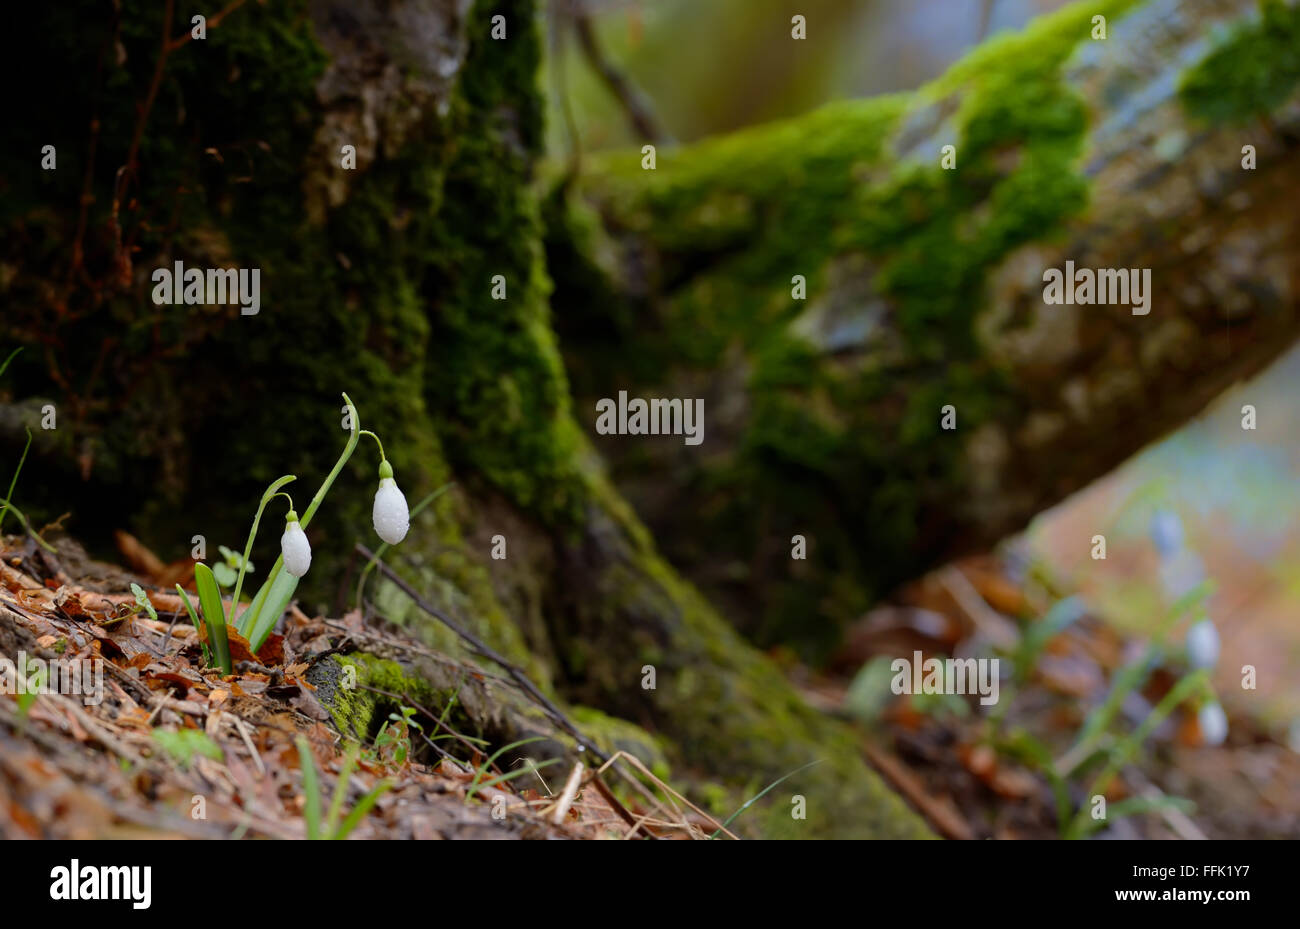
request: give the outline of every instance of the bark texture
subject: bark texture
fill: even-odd
[[[453,478],[457,486],[421,515],[391,559],[425,596],[523,667],[604,745],[644,744],[651,764],[660,745],[674,776],[693,781],[724,816],[770,781],[816,758],[823,762],[788,783],[810,802],[807,821],[792,821],[786,797],[745,815],[759,835],[913,837],[929,831],[862,761],[854,734],[805,706],[774,665],[741,639],[658,555],[649,535],[611,486],[571,410],[569,388],[551,324],[534,166],[541,146],[540,56],[535,3],[432,0],[356,5],[322,0],[235,8],[201,40],[186,40],[193,7],[184,3],[125,8],[90,2],[43,7],[27,34],[47,43],[52,76],[16,104],[13,144],[1,151],[4,344],[24,346],[4,380],[3,460],[16,460],[28,426],[37,434],[16,498],[38,524],[71,509],[68,529],[102,546],[115,526],[131,529],[166,558],[186,558],[196,536],[238,547],[264,486],[283,472],[300,475],[289,488],[302,506],[343,444],[340,391],[355,398],[364,427],[378,431],[410,502]],[[308,610],[352,599],[341,575],[354,540],[369,537],[376,459],[363,444],[311,523],[314,563],[300,590]],[[260,268],[261,311],[243,318],[231,307],[155,306],[150,273],[179,259],[188,267]],[[370,582],[382,615],[417,628],[430,645],[458,654],[461,646],[391,586]],[[372,681],[426,678],[421,695],[436,703],[446,684],[423,670],[359,657]],[[487,707],[473,725],[504,735],[524,731],[509,707]],[[376,706],[330,705],[342,730],[371,730]],[[276,555],[270,515],[252,560],[264,572]],[[37,154],[48,141],[58,146],[57,170],[41,171]],[[342,145],[356,146],[356,171],[341,169]],[[57,409],[57,429],[39,429],[40,409]],[[507,559],[490,558],[494,535],[506,536]],[[646,663],[657,665],[656,688],[641,688]],[[505,17],[506,39],[489,38],[496,15]],[[499,274],[507,299],[491,296]]]
[[[698,449],[660,437],[600,438],[617,485],[643,515],[668,557],[762,644],[794,641],[815,657],[874,598],[947,556],[989,545],[1195,414],[1226,386],[1259,370],[1293,341],[1300,326],[1296,197],[1300,163],[1300,10],[1280,0],[1113,0],[1071,6],[1018,34],[993,38],[917,94],[836,104],[794,120],[658,153],[656,170],[643,170],[639,150],[592,158],[583,177],[559,184],[548,208],[548,261],[557,286],[552,301],[581,417],[593,425],[595,400],[618,395],[705,398],[706,440]],[[1151,269],[1150,315],[1133,315],[1128,306],[1045,305],[1043,272],[1069,260],[1079,268]],[[808,560],[791,560],[793,536],[807,537]],[[1091,38],[1097,14],[1107,17],[1105,40]],[[1254,146],[1257,167],[1243,169],[1244,145]],[[947,145],[955,146],[955,170],[940,165]],[[946,405],[955,408],[956,429],[942,428]]]

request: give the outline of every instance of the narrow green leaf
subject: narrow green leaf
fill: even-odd
[[[473,796],[482,777],[501,755],[510,749],[534,742],[546,740],[544,736],[535,736],[504,745],[489,757],[477,770],[467,794],[467,798]]]
[[[560,764],[562,759],[555,758],[543,761],[539,763],[533,763],[526,767],[496,776],[474,786],[467,792],[466,801],[474,796],[476,792],[499,784],[555,764]]]
[[[15,356],[23,350],[22,345],[12,351],[2,364],[0,362],[0,376],[2,376]]]
[[[208,636],[216,662],[225,674],[233,673],[223,608],[218,585],[210,568],[202,562],[195,565],[195,582],[208,632]]]
[[[357,746],[353,744],[349,748],[344,758],[336,783],[326,821],[325,833],[332,837],[336,833],[343,803],[346,798],[349,780],[357,762],[358,752]]]
[[[256,652],[271,633],[294,595],[300,579],[282,570],[269,591],[256,622],[249,631],[247,636],[251,649]]]
[[[200,623],[193,605],[187,593],[178,582],[175,586],[184,603],[186,609],[191,619],[192,624],[197,633],[200,629]],[[202,652],[204,657],[205,664],[210,665],[212,662],[211,653],[207,644],[201,643]]]
[[[819,763],[820,759],[811,762],[789,772],[773,782],[735,811],[709,838],[715,838],[740,815],[748,808],[781,783],[796,774]]]
[[[26,432],[27,440],[23,451],[10,483],[5,499],[4,505],[0,507],[0,527],[1,529],[8,509],[12,508],[8,501],[12,499],[15,487],[32,442],[32,434],[30,428],[26,428]]]
[[[367,793],[349,813],[335,834],[330,837],[336,840],[345,840],[348,836],[375,804],[383,793],[391,787],[390,781],[383,780]]]
[[[315,765],[308,743],[302,736],[297,736],[295,742],[299,756],[303,782],[304,810],[304,819],[309,840],[321,839],[321,820],[320,797]]]

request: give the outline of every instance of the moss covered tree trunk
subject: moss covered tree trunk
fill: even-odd
[[[648,533],[607,481],[575,415],[550,318],[550,284],[532,175],[540,146],[539,41],[533,0],[354,3],[316,1],[241,5],[208,21],[206,38],[188,39],[195,3],[114,6],[91,2],[42,6],[21,30],[53,66],[15,102],[0,160],[3,221],[3,343],[25,347],[5,377],[3,460],[15,462],[28,426],[37,436],[16,497],[38,524],[71,510],[66,529],[103,547],[113,527],[129,528],[167,558],[185,558],[201,534],[209,547],[240,544],[263,486],[287,472],[301,507],[343,443],[341,391],[355,398],[364,427],[378,431],[410,501],[453,478],[457,486],[421,515],[391,559],[412,584],[569,703],[596,706],[654,731],[677,770],[726,784],[734,798],[816,758],[820,763],[788,783],[808,799],[808,821],[791,821],[787,799],[773,803],[765,835],[924,836],[926,828],[860,760],[855,735],[807,708],[778,672],[661,559]],[[353,541],[368,538],[376,461],[363,444],[310,527],[316,561],[300,590],[307,609],[333,604]],[[186,266],[260,269],[260,310],[255,316],[231,307],[155,305],[151,274],[178,261]],[[417,627],[434,646],[457,652],[459,644],[393,589],[371,584],[384,616]],[[264,531],[252,561],[263,572],[275,557],[275,530]],[[583,724],[625,733],[631,727],[578,708]],[[56,168],[41,169],[42,145],[56,146]],[[57,411],[57,428],[38,428],[46,406]],[[496,535],[506,538],[507,558],[489,557]],[[641,687],[647,663],[658,671],[655,689]],[[345,145],[356,149],[355,171],[344,166]],[[491,37],[496,15],[507,34]]]
[[[548,263],[557,286],[552,301],[581,420],[594,425],[596,400],[627,389],[631,396],[705,398],[703,445],[649,436],[600,438],[617,485],[643,514],[667,556],[761,643],[795,642],[815,656],[876,597],[944,557],[992,543],[1199,411],[1227,385],[1262,368],[1300,332],[1299,224],[1294,206],[1300,174],[1300,8],[1277,0],[1107,0],[1074,5],[1018,34],[991,39],[935,83],[911,95],[838,103],[796,119],[657,154],[655,170],[645,170],[639,150],[587,158],[581,178],[563,180],[548,204]],[[1122,305],[1047,305],[1044,269],[1087,269],[1149,269],[1146,315]],[[807,561],[791,560],[795,535],[806,537]]]

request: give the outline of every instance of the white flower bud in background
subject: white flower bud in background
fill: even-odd
[[[286,519],[286,527],[281,539],[281,549],[285,570],[292,576],[301,578],[308,572],[311,562],[311,551],[309,542],[299,522],[296,512],[290,510]]]
[[[1206,618],[1199,621],[1189,628],[1186,637],[1186,644],[1190,666],[1195,669],[1210,669],[1214,667],[1219,656],[1220,642],[1216,627],[1210,619]]]
[[[375,531],[383,541],[391,545],[400,543],[405,537],[409,529],[409,509],[404,495],[395,483],[391,466],[385,459],[379,467],[380,482],[374,501],[372,516]]]
[[[1177,514],[1167,510],[1160,510],[1154,514],[1151,521],[1150,530],[1151,537],[1157,549],[1162,557],[1169,557],[1177,553],[1183,547],[1183,530],[1181,522]]]
[[[1228,722],[1225,714],[1219,702],[1210,702],[1203,705],[1198,714],[1198,723],[1204,744],[1214,746],[1222,744],[1226,738],[1228,731]]]

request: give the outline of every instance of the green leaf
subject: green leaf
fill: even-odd
[[[190,617],[193,626],[197,633],[200,628],[200,623],[193,605],[184,588],[178,582],[176,589],[183,600],[186,609]],[[210,665],[212,662],[211,653],[209,647],[206,643],[201,643],[202,652],[204,657],[205,664]]]
[[[260,648],[272,631],[287,607],[295,592],[300,580],[287,572],[282,571],[271,586],[266,601],[263,605],[256,623],[247,636],[251,648],[255,652]]]
[[[213,575],[219,585],[223,587],[230,587],[235,584],[238,575],[235,569],[225,562],[216,562],[212,568]]]
[[[204,562],[195,565],[195,582],[208,631],[208,637],[216,662],[225,674],[233,674],[223,607],[218,586],[210,568]]]

